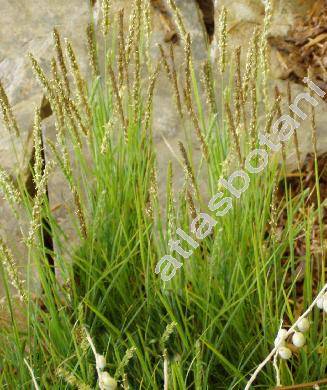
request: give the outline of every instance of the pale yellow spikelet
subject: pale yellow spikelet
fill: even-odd
[[[258,75],[259,65],[259,37],[260,37],[258,33],[258,36],[256,40],[254,42],[253,55],[253,59],[251,73],[251,77],[250,81],[253,83],[257,84]]]
[[[22,280],[19,274],[18,268],[11,251],[4,241],[0,235],[0,260],[3,264],[9,278],[9,282],[11,283],[13,287],[17,289],[19,296],[20,300],[27,303],[27,299],[28,295],[24,285],[25,282]]]
[[[227,42],[227,10],[225,6],[222,6],[219,15],[217,23],[217,38],[219,54],[219,70],[221,74],[225,71],[226,65]]]
[[[238,128],[241,121],[241,117],[243,113],[243,121],[244,123],[245,113],[245,108],[243,102],[242,84],[241,73],[241,49],[239,46],[235,51],[234,56],[235,54],[235,63],[236,69],[235,73],[234,94],[235,119],[235,124],[236,128]]]
[[[54,97],[51,107],[55,115],[55,126],[58,132],[63,133],[66,131],[65,122],[65,117],[64,113],[65,109],[65,94],[63,81],[58,78],[56,73],[57,67],[54,60],[52,63],[52,72],[54,79],[50,83],[53,91]]]
[[[143,0],[143,18],[145,29],[145,34],[148,41],[150,40],[150,36],[152,31],[151,24],[151,0]]]
[[[177,323],[176,322],[172,322],[166,326],[165,330],[160,340],[160,345],[162,350],[163,350],[166,344],[173,333],[176,327],[177,327]]]
[[[177,73],[175,60],[173,43],[171,43],[170,48],[170,55],[172,70],[172,81],[175,99],[176,101],[178,111],[181,118],[183,118],[183,112],[180,94],[178,84]]]
[[[149,219],[152,223],[154,220],[154,213],[152,201],[150,195],[151,194],[148,194],[146,199],[145,206],[145,214]]]
[[[188,189],[186,189],[186,199],[189,210],[190,215],[193,221],[197,216],[197,214],[195,204],[190,190]],[[196,228],[198,228],[198,222],[196,225]]]
[[[260,63],[262,74],[263,93],[266,109],[268,106],[268,87],[269,65],[269,58],[268,54],[269,52],[268,39],[267,41],[269,28],[271,24],[272,14],[272,4],[271,0],[265,0],[265,14],[262,33],[260,39]]]
[[[124,372],[125,369],[129,362],[133,357],[134,356],[136,351],[136,347],[132,347],[128,349],[127,350],[122,360],[118,366],[116,372],[114,376],[116,379],[123,376]]]
[[[182,157],[184,171],[186,179],[190,182],[195,192],[197,188],[195,177],[185,148],[182,142],[180,140],[178,143],[179,147]]]
[[[271,108],[268,112],[266,118],[265,128],[264,133],[270,134],[269,133],[271,132],[273,121],[276,115],[279,111],[279,106],[281,101],[281,97],[279,96],[278,96]]]
[[[170,53],[171,67],[170,67],[168,58],[166,53],[164,49],[160,43],[158,46],[160,52],[161,58],[162,63],[165,70],[168,78],[172,85],[174,93],[175,103],[176,101],[178,112],[182,119],[183,116],[182,107],[180,94],[179,91],[175,61],[174,53],[173,44],[171,44],[170,49]]]
[[[125,118],[121,96],[120,96],[116,79],[114,72],[110,63],[108,63],[108,71],[110,78],[114,95],[115,97],[115,103],[121,122],[122,127],[123,125],[125,142],[127,143],[128,141],[127,126],[127,122]]]
[[[235,158],[233,154],[231,153],[229,153],[225,159],[223,161],[221,165],[221,170],[219,178],[217,184],[217,190],[222,191],[220,190],[224,191],[224,188],[221,183],[220,179],[225,178],[230,172],[230,168],[231,164],[233,164]]]
[[[154,204],[156,207],[158,203],[159,193],[158,185],[157,172],[155,167],[153,167],[151,173],[149,186],[147,203],[146,204],[146,212],[149,217],[153,220],[154,216]]]
[[[123,85],[124,79],[124,75],[126,67],[125,48],[123,25],[124,13],[124,9],[121,9],[118,13],[117,17],[118,19],[118,58],[117,62],[118,74],[118,87],[121,95],[121,90]]]
[[[50,82],[45,75],[41,67],[38,62],[35,58],[31,53],[29,53],[29,57],[30,57],[32,63],[32,67],[34,72],[42,87],[43,87],[46,94],[51,104],[51,107],[56,107],[56,103],[55,94],[52,87]]]
[[[70,159],[67,149],[67,148],[64,131],[64,119],[62,118],[58,124],[57,120],[55,124],[56,128],[56,131],[57,143],[60,148],[60,150],[56,150],[59,149],[55,147],[52,149],[53,144],[51,140],[47,140],[50,147],[59,162],[63,172],[68,179],[71,176]],[[64,165],[61,165],[61,161],[62,163]]]
[[[239,136],[238,136],[233,117],[229,104],[226,101],[225,103],[225,109],[227,114],[228,124],[229,129],[231,132],[233,140],[238,157],[239,163],[242,167],[243,164],[243,161],[241,152]]]
[[[66,47],[67,55],[69,59],[71,69],[76,87],[77,91],[77,94],[80,106],[84,108],[88,120],[90,124],[92,120],[92,115],[90,107],[88,100],[87,95],[86,83],[81,74],[79,66],[77,62],[75,54],[72,46],[70,42],[66,39]]]
[[[129,78],[130,80],[129,71],[129,66],[128,68],[129,63],[127,59],[128,57],[126,48],[125,37],[124,16],[124,9],[122,9],[119,14],[119,31],[118,35],[119,45],[119,51],[121,59],[119,60],[123,61],[124,72],[124,76],[126,81],[127,88],[129,88],[130,84]]]
[[[150,54],[149,54],[151,39],[151,34],[152,30],[151,25],[151,5],[150,0],[143,0],[143,20],[145,35],[145,53],[148,65],[149,67],[150,63]]]
[[[75,142],[81,149],[82,143],[79,132],[80,124],[79,118],[81,120],[79,113],[75,114],[70,103],[71,99],[66,96],[64,89],[62,80],[57,80],[54,84],[54,89],[56,93],[56,110],[57,126],[60,132],[62,132],[67,129],[70,129]]]
[[[66,127],[70,129],[73,140],[74,146],[79,146],[77,147],[82,148],[82,141],[81,139],[79,130],[79,126],[76,120],[70,105],[66,105],[65,108],[65,115]]]
[[[246,134],[247,130],[247,111],[245,99],[243,92],[242,80],[241,67],[241,47],[238,47],[235,52],[236,73],[235,80],[235,91],[234,100],[236,105],[237,103],[240,107],[240,112],[239,114],[243,121],[243,129]],[[240,118],[237,118],[236,123],[236,127],[239,128],[239,123]]]
[[[156,200],[158,200],[159,196],[158,177],[156,168],[155,165],[152,169],[150,181],[150,186],[149,191],[152,197]]]
[[[42,177],[43,166],[44,162],[43,159],[42,134],[41,121],[40,112],[39,108],[36,108],[35,112],[33,132],[34,145],[35,161],[33,169],[34,171],[34,180],[36,187],[40,184]]]
[[[67,370],[62,367],[60,367],[56,370],[56,374],[60,377],[64,379],[66,383],[70,385],[79,390],[90,390],[93,388],[86,384],[85,384],[81,381],[73,374]]]
[[[6,93],[1,81],[0,82],[0,104],[3,115],[3,117],[4,123],[9,133],[14,133],[17,137],[21,134],[20,133],[15,116],[14,117],[13,111]]]
[[[204,87],[208,104],[210,108],[210,110],[212,114],[216,114],[217,112],[217,108],[214,89],[213,84],[213,78],[212,73],[211,64],[208,60],[204,62],[203,69],[203,76],[202,80]]]
[[[99,67],[97,55],[97,50],[95,36],[94,24],[93,23],[89,23],[86,29],[87,41],[87,46],[89,59],[90,67],[91,65],[92,74],[94,78],[98,77],[100,73],[99,71]]]
[[[51,109],[55,112],[56,116],[56,127],[60,130],[58,131],[63,131],[64,125],[63,115],[62,111],[62,107],[59,102],[59,98],[56,92],[56,88],[58,87],[59,80],[54,81],[48,80],[39,64],[31,53],[29,55],[32,63],[32,67],[36,76],[44,90],[49,101],[51,106]],[[59,76],[56,71],[56,66],[54,66],[54,62],[52,61],[53,68],[53,72],[55,72],[55,77]]]
[[[140,58],[140,50],[141,28],[141,0],[135,0],[136,8],[136,24],[134,44],[134,49],[133,47],[134,55],[134,78],[133,91],[132,96],[133,94],[134,116],[134,122],[136,122],[138,114],[139,114],[140,102],[141,69]]]
[[[130,60],[130,56],[134,40],[137,21],[137,8],[133,6],[133,10],[130,16],[129,26],[129,30],[127,39],[126,48],[126,58],[128,64]]]
[[[57,63],[54,57],[53,59],[52,57],[51,62],[51,70],[53,81],[54,84],[57,89],[58,87],[61,83],[60,77],[58,71]]]
[[[52,160],[46,164],[42,178],[37,185],[37,191],[36,195],[34,199],[34,203],[32,213],[32,222],[31,220],[28,236],[26,240],[26,244],[30,249],[34,241],[36,235],[38,231],[41,226],[41,215],[42,207],[46,193],[49,176],[55,165],[55,164]]]
[[[105,129],[104,134],[102,139],[101,148],[101,153],[104,154],[108,151],[110,144],[110,140],[113,133],[113,129],[114,125],[113,118],[111,118],[105,126]]]
[[[49,139],[47,139],[47,143],[61,170],[71,187],[71,174],[72,174],[71,170],[69,157],[66,146],[61,141],[60,136],[58,141],[58,133],[57,136],[58,143],[56,144],[52,141]]]
[[[67,103],[70,109],[71,114],[72,114],[79,126],[81,131],[85,134],[83,135],[88,135],[89,131],[87,127],[84,124],[76,105],[74,101],[70,98],[68,98],[67,101]]]
[[[252,80],[250,92],[251,94],[251,114],[250,129],[249,133],[250,137],[250,143],[252,149],[255,145],[257,133],[256,135],[258,120],[258,109],[257,90],[257,86],[254,80],[253,82]]]
[[[111,4],[111,0],[102,0],[102,32],[105,38],[108,34],[110,29],[110,16]]]
[[[168,62],[168,58],[166,54],[164,49],[161,44],[158,44],[158,46],[160,53],[163,66],[166,72],[167,76],[170,81],[172,81],[172,74],[169,63]]]
[[[0,168],[0,190],[2,193],[4,198],[10,205],[13,210],[15,210],[15,206],[20,204],[21,202],[21,197],[12,180],[6,171]]]
[[[65,87],[67,95],[71,94],[70,93],[70,87],[68,75],[68,72],[62,48],[60,35],[57,29],[55,28],[54,27],[53,33],[55,48],[59,65],[64,82]]]
[[[149,81],[149,85],[147,95],[147,100],[145,105],[144,120],[143,118],[144,128],[147,133],[149,126],[150,128],[150,121],[152,109],[153,99],[155,84],[157,80],[160,70],[160,64],[158,63],[155,69],[155,70],[150,77]]]
[[[176,4],[175,0],[167,0],[168,5],[170,6],[173,12],[177,26],[180,32],[181,37],[185,40],[187,35],[187,34],[184,21],[181,13],[179,9]]]
[[[75,213],[77,216],[79,221],[80,229],[82,236],[85,240],[87,237],[87,233],[86,222],[83,210],[82,209],[81,199],[79,194],[75,185],[73,185],[71,189],[73,196],[74,201],[76,210],[75,209]]]
[[[192,71],[191,47],[191,38],[189,32],[186,36],[185,43],[184,54],[184,58],[185,78],[185,88],[186,94],[188,97],[188,99],[191,99],[192,89],[192,79],[191,75]]]
[[[84,327],[81,325],[76,325],[73,330],[73,334],[76,341],[76,343],[83,352],[84,353],[86,353],[88,349],[89,345],[89,344],[87,340]]]
[[[257,56],[258,47],[259,33],[259,29],[255,28],[253,33],[247,53],[247,56],[245,69],[243,77],[243,81],[242,85],[243,91],[243,96],[244,102],[247,98],[248,92],[250,86],[250,82],[251,78],[256,78]]]

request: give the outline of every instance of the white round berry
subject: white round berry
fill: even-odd
[[[274,342],[275,347],[284,346],[285,346],[285,342],[287,335],[287,331],[284,329],[280,329]]]
[[[104,356],[99,354],[97,354],[96,357],[96,365],[100,370],[104,369],[104,368],[106,365],[106,360]]]
[[[301,319],[298,323],[297,327],[300,332],[307,332],[309,330],[310,326],[310,321],[306,318],[302,318],[304,319]]]
[[[327,312],[327,296],[325,296],[323,302],[323,309],[326,314]]]
[[[117,383],[115,379],[110,376],[108,372],[104,371],[103,373],[102,371],[99,377],[99,381],[102,389],[105,390],[116,390],[117,386]]]
[[[324,300],[324,296],[322,296],[317,300],[316,304],[319,309],[323,309]]]
[[[286,347],[280,347],[278,351],[280,357],[285,360],[289,359],[292,355],[292,353],[290,349]]]
[[[295,332],[292,337],[292,341],[295,346],[299,348],[303,347],[305,343],[305,336],[300,332]]]

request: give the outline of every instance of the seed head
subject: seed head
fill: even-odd
[[[182,142],[180,140],[178,143],[180,151],[182,156],[183,162],[184,171],[186,179],[190,180],[190,182],[192,186],[194,191],[196,191],[197,185],[196,187],[196,182],[192,167],[191,166],[186,150]]]
[[[185,39],[187,34],[186,31],[184,22],[180,11],[176,4],[175,0],[167,0],[168,4],[171,8],[175,17],[176,23],[180,32],[182,38]]]
[[[93,23],[89,23],[86,30],[87,39],[87,43],[89,60],[94,79],[95,78],[100,75],[97,55],[97,51],[95,37],[94,25]]]
[[[4,172],[0,167],[0,190],[2,193],[4,198],[10,205],[13,210],[14,206],[21,203],[21,197],[12,180],[5,170]]]
[[[65,60],[63,53],[61,42],[60,35],[57,29],[55,28],[54,27],[53,34],[54,42],[57,55],[57,58],[59,65],[62,74],[67,95],[71,94],[70,93],[70,88],[67,68]]]
[[[13,133],[17,136],[21,135],[20,134],[19,129],[14,115],[6,93],[0,81],[0,105],[3,115],[4,123],[9,133]]]
[[[127,349],[123,358],[117,369],[115,374],[115,378],[118,378],[123,375],[125,367],[127,366],[129,362],[133,357],[136,351],[136,348],[134,347],[130,347],[132,348]]]
[[[219,50],[219,69],[221,74],[225,71],[226,63],[226,58],[227,36],[227,10],[225,6],[224,5],[221,9],[219,16],[217,25],[218,27],[218,35],[217,39]]]
[[[18,268],[11,251],[2,238],[0,236],[0,258],[8,275],[10,283],[17,289],[20,298],[23,302],[27,303],[27,292],[24,285],[25,282],[22,280],[19,274]]]
[[[108,35],[110,27],[110,17],[111,1],[109,0],[102,0],[102,23],[102,29],[103,35],[106,37]]]

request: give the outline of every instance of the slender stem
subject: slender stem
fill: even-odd
[[[168,375],[168,363],[167,350],[165,349],[163,354],[164,360],[164,390],[168,390],[169,387],[168,382],[169,382]]]
[[[276,383],[277,387],[280,387],[281,386],[280,375],[280,371],[279,371],[277,359],[278,359],[278,353],[276,350],[276,352],[273,359],[273,364],[276,374]]]
[[[291,390],[307,388],[311,388],[315,386],[316,385],[318,386],[323,384],[327,384],[327,378],[313,382],[305,383],[296,385],[286,386],[280,386],[275,388],[274,390]]]
[[[31,367],[28,363],[26,359],[24,357],[24,362],[26,365],[31,375],[32,380],[35,388],[36,390],[40,390],[40,389],[37,383],[36,379],[34,375],[33,369]]]

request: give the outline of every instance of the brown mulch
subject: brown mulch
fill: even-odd
[[[303,17],[297,17],[295,24],[287,37],[269,37],[270,44],[277,49],[277,55],[283,71],[282,79],[290,79],[301,84],[304,77],[308,75],[308,71],[310,68],[310,76],[322,90],[327,90],[327,0],[317,0],[307,14]]]
[[[315,164],[314,154],[308,154],[302,167],[301,172],[295,171],[286,176],[286,185],[284,179],[279,183],[277,195],[277,202],[280,204],[285,204],[285,187],[287,186],[289,196],[295,197],[301,194],[302,189],[308,191],[304,204],[296,214],[293,223],[298,220],[303,221],[310,212],[317,209],[318,205],[318,200],[316,187]],[[323,229],[321,241],[321,230],[318,215],[311,221],[310,242],[310,255],[313,285],[313,294],[317,293],[318,282],[321,278],[322,266],[323,263],[326,271],[326,255],[322,249],[325,245],[327,238],[327,215],[326,208],[322,205],[322,221]],[[294,247],[294,254],[296,266],[294,271],[297,276],[296,291],[297,299],[295,303],[295,312],[301,313],[303,306],[303,294],[305,269],[307,248],[307,240],[304,230],[295,238]],[[327,199],[327,152],[318,157],[317,162],[319,182],[320,203]],[[286,209],[280,216],[277,222],[277,232],[281,233],[288,229],[287,214]],[[289,276],[286,280],[286,284],[291,284],[293,279],[292,270],[289,270]],[[285,264],[290,255],[289,248],[284,252]]]
[[[306,206],[312,206],[317,207],[318,203],[317,198],[317,192],[315,189],[316,184],[315,171],[315,160],[313,154],[308,154],[301,169],[302,181],[303,189],[309,189],[310,194],[307,200]],[[327,153],[324,153],[317,158],[317,165],[318,169],[320,198],[321,202],[327,198]],[[287,176],[287,184],[293,195],[298,195],[301,191],[301,177],[299,171],[295,170]],[[280,196],[284,195],[284,191],[281,189]]]

